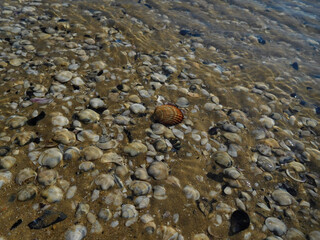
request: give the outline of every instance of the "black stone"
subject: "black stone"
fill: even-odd
[[[258,43],[262,44],[262,45],[266,44],[266,42],[261,36],[257,36]]]
[[[299,70],[299,66],[297,62],[292,63],[291,65],[295,70]]]
[[[130,130],[129,130],[125,128],[124,127],[124,131],[128,139],[128,140],[130,144],[133,140],[132,134],[131,134]]]
[[[191,32],[189,30],[183,29],[182,30],[181,29],[179,33],[183,36],[187,35],[191,35]]]
[[[300,103],[300,105],[304,106],[307,105],[307,102],[303,100],[301,100]]]
[[[297,94],[295,93],[291,93],[290,96],[296,98],[297,96]]]
[[[315,108],[316,114],[320,114],[320,107],[317,107]]]
[[[11,227],[10,230],[12,230],[19,226],[22,222],[22,219],[17,220]]]
[[[45,210],[42,216],[41,216],[28,224],[28,227],[31,229],[41,229],[46,228],[54,224],[62,221],[66,219],[67,217],[67,215],[62,212],[60,212],[53,210]]]
[[[38,121],[42,120],[46,115],[44,111],[40,111],[42,112],[37,116],[28,120],[27,123],[29,126],[34,126],[36,125]]]
[[[217,127],[213,127],[209,129],[208,132],[210,135],[216,135],[218,131],[219,128]]]
[[[237,210],[232,213],[230,221],[230,226],[229,235],[231,235],[231,236],[240,232],[248,228],[250,224],[250,219],[248,215],[245,211],[239,210]]]

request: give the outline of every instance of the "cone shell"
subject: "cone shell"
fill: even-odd
[[[156,107],[153,117],[155,121],[161,123],[165,125],[173,125],[181,123],[184,117],[183,114],[180,109],[172,105],[164,105]]]

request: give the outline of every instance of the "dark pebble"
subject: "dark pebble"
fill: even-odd
[[[44,111],[40,111],[42,112],[37,116],[28,120],[27,123],[29,126],[34,126],[36,125],[38,121],[42,120],[46,115]]]
[[[307,102],[303,100],[301,100],[300,103],[300,105],[305,106],[307,105]]]
[[[299,70],[299,66],[297,62],[292,63],[291,65],[295,70]]]
[[[316,114],[320,114],[320,107],[317,107],[315,108]]]
[[[307,90],[312,90],[312,87],[306,87]]]
[[[31,229],[40,229],[48,227],[54,224],[62,221],[66,219],[67,217],[67,215],[62,212],[60,212],[52,210],[45,210],[42,216],[41,216],[28,224],[28,227]]]
[[[148,4],[143,4],[150,9],[152,9],[152,6]]]
[[[216,135],[218,131],[219,128],[217,127],[213,127],[209,129],[208,132],[210,135]]]
[[[290,96],[296,98],[297,96],[297,94],[295,93],[291,93]]]
[[[250,224],[250,219],[248,215],[245,211],[239,210],[237,210],[232,213],[230,221],[230,227],[229,234],[232,235],[236,234],[248,228]]]
[[[17,220],[15,223],[14,223],[10,229],[11,230],[15,229],[17,227],[22,223],[22,219]]]
[[[261,36],[257,36],[258,42],[259,43],[263,45],[267,43],[266,42]]]
[[[191,32],[189,30],[183,29],[182,30],[181,29],[179,33],[183,36],[187,35],[191,35]]]

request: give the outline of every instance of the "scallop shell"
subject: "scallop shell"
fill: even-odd
[[[180,109],[172,105],[163,105],[156,107],[156,108],[154,112],[153,117],[155,121],[161,123],[165,125],[175,125],[181,123],[184,117],[184,116]]]

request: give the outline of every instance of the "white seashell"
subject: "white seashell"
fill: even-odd
[[[43,152],[42,153],[39,158],[38,161],[40,165],[45,166],[52,168],[53,168],[59,164],[62,159],[63,156],[61,152],[58,148],[51,148],[49,149],[48,149]]]
[[[164,180],[168,177],[169,173],[169,169],[167,164],[163,162],[157,161],[153,162],[152,162],[148,169],[148,174],[157,180]]]
[[[36,186],[32,185],[27,185],[27,186],[20,190],[17,194],[17,199],[20,201],[25,201],[33,199],[37,194],[38,191]]]
[[[113,187],[115,183],[114,180],[113,176],[109,174],[100,174],[97,178],[96,176],[95,183],[96,185],[100,186],[102,190],[107,190],[112,187]]]
[[[51,121],[54,126],[64,127],[65,126],[69,124],[69,122],[68,118],[65,117],[61,115],[56,116],[52,117]]]
[[[92,98],[89,103],[92,108],[96,108],[94,109],[100,108],[105,106],[105,104],[102,99],[98,98]]]
[[[12,115],[14,116],[9,117],[6,122],[6,126],[7,125],[11,128],[15,129],[21,127],[25,125],[28,119],[26,117],[22,116]]]
[[[167,198],[166,191],[164,187],[159,185],[155,186],[153,188],[153,197],[159,200],[163,200]]]
[[[110,210],[106,208],[101,208],[98,214],[98,217],[106,221],[110,220],[112,218],[112,214]]]
[[[130,190],[132,190],[134,194],[135,195],[137,196],[146,195],[151,192],[152,188],[151,184],[147,182],[143,181],[135,180],[136,181],[132,181],[129,186]]]
[[[100,161],[103,163],[114,163],[120,165],[124,165],[124,160],[121,156],[114,152],[110,152],[103,154]]]
[[[79,170],[86,172],[94,169],[95,168],[95,164],[94,163],[89,161],[84,161],[86,162],[82,162],[79,166]]]
[[[90,209],[90,206],[87,204],[83,203],[79,203],[77,207],[76,214],[75,213],[76,219],[80,219],[82,216],[87,215]]]
[[[100,119],[100,118],[99,114],[94,111],[90,109],[86,109],[84,110],[83,110],[79,113],[78,114],[79,120],[85,123],[94,123],[99,121]]]
[[[69,148],[64,152],[63,157],[64,160],[76,161],[77,160],[80,158],[80,150],[76,147],[71,147]]]
[[[145,214],[141,216],[140,219],[143,223],[147,223],[155,220],[154,219],[150,214]]]
[[[118,142],[115,140],[109,140],[111,141],[101,143],[99,142],[95,145],[98,147],[103,150],[107,150],[115,148],[118,146]]]
[[[167,183],[173,186],[181,188],[180,180],[177,178],[173,176],[169,176],[166,180]]]
[[[162,240],[177,240],[179,235],[179,233],[173,228],[169,226],[162,226],[164,225],[160,226],[161,227],[157,229],[157,235],[161,237]]]
[[[146,208],[148,207],[150,202],[150,198],[146,196],[137,196],[139,197],[135,198],[134,203],[135,204],[137,209],[141,209]]]
[[[98,142],[100,137],[91,130],[84,130],[80,132],[77,135],[77,139],[81,142],[89,141],[94,142]]]
[[[156,228],[156,224],[152,221],[148,222],[144,225],[144,227],[145,231],[149,234],[153,234],[155,232]]]
[[[123,177],[128,174],[129,171],[127,167],[128,166],[122,165],[118,166],[117,166],[115,171],[117,176]]]
[[[0,169],[5,169],[7,170],[11,168],[16,162],[16,158],[15,158],[11,156],[6,156],[0,159]]]
[[[39,183],[45,186],[47,186],[55,184],[56,180],[58,176],[58,172],[57,171],[53,169],[48,169],[50,170],[44,170],[40,172],[39,171],[38,177],[37,179]]]
[[[34,180],[37,176],[37,174],[33,169],[29,168],[24,168],[26,169],[22,169],[17,175],[15,180],[17,184],[22,185],[22,183],[23,183],[29,180]]]
[[[85,226],[78,224],[79,225],[75,225],[68,229],[65,234],[65,240],[80,240],[84,239],[87,234],[87,228]]]
[[[4,184],[10,183],[12,179],[12,173],[10,171],[6,171],[4,172],[0,172],[0,190],[1,188]]]
[[[103,153],[100,149],[94,146],[87,146],[89,147],[85,147],[82,151],[83,154],[86,161],[89,161],[96,160],[102,157]]]
[[[66,194],[66,199],[70,199],[73,198],[77,190],[77,186],[71,186],[68,190]]]
[[[63,192],[59,187],[55,186],[50,186],[50,187],[44,190],[41,194],[41,196],[45,198],[49,203],[53,203],[61,201],[63,197]]]
[[[137,179],[144,180],[148,180],[149,178],[149,176],[146,169],[144,168],[140,168],[136,169],[136,170],[134,174]]]
[[[188,185],[184,187],[183,191],[185,194],[187,198],[187,199],[191,199],[196,201],[197,200],[200,198],[200,193],[195,189],[191,186]]]
[[[138,216],[138,214],[137,210],[136,210],[134,205],[128,204],[123,204],[121,208],[122,212],[121,216],[124,218],[133,218]]]
[[[66,145],[69,144],[74,143],[76,140],[75,134],[73,132],[69,131],[66,129],[60,129],[56,131],[55,130],[53,140],[59,143],[66,144]]]

